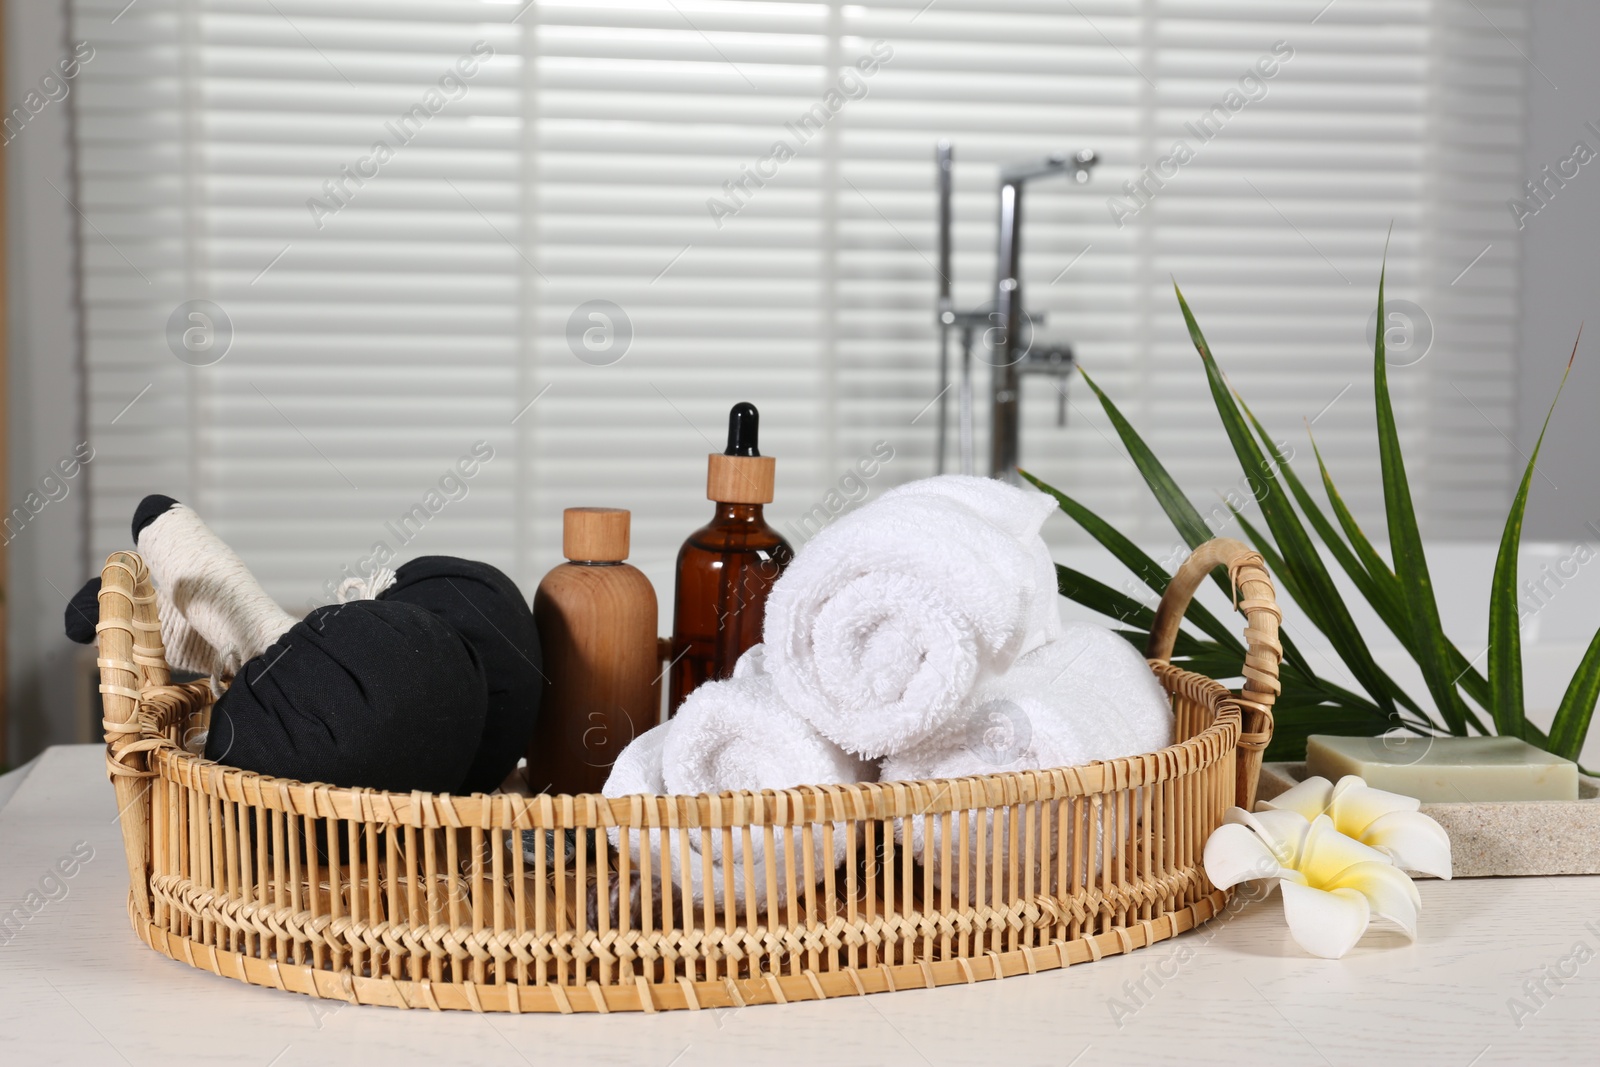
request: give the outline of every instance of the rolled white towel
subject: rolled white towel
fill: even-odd
[[[671,723],[662,751],[663,779],[667,792],[677,794],[718,793],[733,790],[787,789],[797,786],[856,782],[872,776],[871,766],[851,756],[782,704],[777,697],[770,676],[752,670],[743,676],[704,683],[689,694]]]
[[[667,792],[664,781],[662,754],[672,722],[668,721],[646,731],[627,744],[614,762],[610,773],[602,788],[602,795],[613,798],[638,794],[659,795]]]
[[[673,722],[669,721],[640,734],[625,747],[613,764],[611,772],[602,788],[602,794],[610,799],[639,794],[655,796],[667,793],[663,778],[663,750]],[[668,878],[675,892],[681,891],[686,866],[690,882],[690,891],[695,903],[702,901],[704,866],[698,848],[698,834],[691,839],[688,855],[684,855],[679,837],[668,830],[666,855],[670,861],[670,871],[663,871],[663,830],[635,830],[628,835],[628,848],[635,877],[642,869],[641,856],[643,839],[648,835],[652,882],[658,887]],[[611,848],[622,850],[622,830],[618,827],[609,827],[607,833]]]
[[[883,761],[883,781],[970,776],[1029,769],[1070,766],[1156,751],[1172,743],[1173,715],[1167,697],[1142,657],[1123,639],[1101,626],[1079,623],[1065,627],[1063,637],[1022,658],[1007,674],[982,679],[967,706],[964,735],[941,745],[930,745]],[[1046,891],[1060,866],[1058,848],[1071,848],[1077,824],[1083,823],[1084,854],[1065,856],[1069,880],[1076,871],[1079,886],[1100,873],[1103,834],[1112,827],[1115,841],[1127,840],[1127,812],[1074,799],[1059,810],[1067,828],[1052,820],[1048,839],[1035,841],[1034,885]],[[967,841],[970,878],[981,865],[987,879],[983,893],[973,898],[985,903],[1007,891],[993,882],[993,861],[998,854],[1002,875],[1009,873],[1010,808],[968,814]],[[938,819],[913,819],[911,848],[915,857],[927,863],[938,880],[945,848]],[[1040,834],[1038,817],[1018,824],[1019,849],[1026,854],[1022,834]],[[951,849],[959,848],[959,819],[951,819]],[[932,848],[925,848],[924,836],[931,821]],[[904,842],[904,826],[896,825],[896,839]],[[978,838],[981,821],[984,840],[981,850]]]
[[[846,753],[783,705],[776,695],[770,676],[760,672],[758,656],[742,676],[703,684],[689,695],[673,720],[662,751],[663,779],[668,792],[689,794],[786,789],[803,785],[847,784],[875,778],[875,767]],[[723,834],[691,834],[693,846],[703,852],[708,846],[718,874],[712,897],[720,906],[727,890],[722,874],[725,863],[732,866],[735,901],[742,905],[746,896],[746,868],[759,905],[766,903],[767,868],[772,867],[779,905],[786,902],[791,866],[798,885],[806,865],[801,828],[777,827],[769,851],[762,828],[751,829],[747,843],[742,828],[728,835],[732,848],[731,862],[725,855]],[[826,851],[821,825],[813,826],[811,866],[818,879],[844,862],[846,851],[846,826],[835,823],[830,857]]]
[[[867,758],[893,755],[948,732],[980,674],[1004,672],[1028,644],[1041,596],[1038,557],[1011,534],[956,501],[934,494],[907,493],[868,504],[823,530],[799,552],[772,590],[765,610],[764,659],[781,699],[837,745]],[[1054,609],[1054,582],[1048,594]]]
[[[1007,673],[981,678],[963,709],[961,732],[883,760],[880,769],[883,781],[979,775],[1018,770],[1070,766],[1153,751],[1171,744],[1173,719],[1170,703],[1147,663],[1128,642],[1105,627],[1089,623],[1065,625],[1062,637],[1019,659]]]
[[[763,644],[759,643],[747,649],[736,662],[732,674],[732,678],[741,678],[756,674],[768,674],[765,664],[765,649]]]
[[[1041,534],[1043,523],[1058,509],[1052,497],[1031,488],[1016,487],[995,479],[968,475],[941,475],[905,483],[886,492],[881,499],[887,500],[911,496],[930,496],[959,503],[1014,537],[1033,555],[1034,583],[1038,593],[1031,613],[1028,635],[1022,650],[1024,654],[1062,636],[1063,628],[1060,613],[1055,563]]]
[[[849,783],[872,777],[876,769],[840,751],[776,700],[768,677],[754,671],[758,658],[741,678],[706,683],[691,693],[674,719],[639,736],[619,756],[602,791],[604,795],[717,793],[733,790],[783,789],[805,784]],[[698,830],[687,831],[688,856],[683,855],[682,840],[668,831],[669,872],[664,870],[662,830],[630,833],[628,847],[637,870],[643,838],[648,837],[655,882],[667,875],[681,893],[686,866],[690,893],[696,905],[704,900],[706,837]],[[731,830],[733,899],[736,906],[745,904],[747,873],[758,907],[766,907],[768,858],[764,828],[751,828],[748,855],[744,829]],[[798,878],[804,869],[803,836],[788,828],[775,828],[773,844],[777,905],[787,902],[790,860]],[[814,826],[812,867],[819,878],[844,861],[846,827],[836,823],[831,861],[824,851],[822,828]],[[725,906],[726,883],[722,834],[710,834],[711,896],[717,907]],[[621,830],[612,827],[607,833],[613,847],[621,849]]]

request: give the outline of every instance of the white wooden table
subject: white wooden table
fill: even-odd
[[[830,1067],[860,1064],[1191,1064],[1470,1065],[1600,1063],[1600,877],[1419,882],[1424,904],[1418,943],[1376,928],[1341,962],[1309,958],[1288,939],[1276,897],[1144,951],[1038,975],[964,987],[738,1010],[597,1016],[482,1016],[346,1006],[238,984],[160,957],[136,940],[126,917],[126,871],[100,747],[52,748],[33,765],[0,811],[0,914],[22,907],[62,856],[94,854],[25,921],[0,931],[0,1064],[228,1065],[290,1067],[299,1064],[472,1064],[487,1067],[558,1063],[681,1065],[804,1063]],[[1544,980],[1551,995],[1530,999],[1524,982]],[[1528,1009],[1514,1020],[1513,997]]]

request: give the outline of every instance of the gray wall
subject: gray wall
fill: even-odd
[[[1548,203],[1524,221],[1520,348],[1518,353],[1516,441],[1529,455],[1582,321],[1587,321],[1584,341],[1541,454],[1540,468],[1550,479],[1534,478],[1524,537],[1570,543],[1600,538],[1586,523],[1600,524],[1600,306],[1600,135],[1584,125],[1591,121],[1600,128],[1600,67],[1593,54],[1600,39],[1600,5],[1588,0],[1531,0],[1532,46],[1528,76],[1528,117],[1523,180],[1542,177],[1542,168],[1568,159],[1580,139],[1598,156],[1548,197]]]
[[[74,211],[61,194],[73,195],[69,177],[69,97],[50,101],[19,130],[13,129],[8,147],[7,225],[9,244],[9,382],[7,512],[25,502],[27,495],[80,442],[73,275]],[[65,599],[85,581],[84,522],[90,468],[69,482],[69,496],[46,504],[11,540],[5,592],[9,617],[9,757],[13,764],[22,762],[50,743],[90,739],[72,712],[82,704],[80,683],[73,671],[80,650],[62,636]],[[6,5],[5,109],[9,114],[68,53],[64,3],[14,0]]]

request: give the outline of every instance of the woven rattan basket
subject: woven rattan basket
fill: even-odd
[[[186,732],[206,725],[212,700],[208,684],[170,684],[148,573],[135,553],[112,554],[104,568],[99,635],[109,770],[117,795],[131,884],[129,912],[139,938],[173,959],[248,983],[362,1004],[510,1012],[691,1009],[816,999],[993,979],[1099,959],[1179,934],[1214,916],[1227,898],[1208,883],[1199,862],[1204,843],[1231,803],[1250,804],[1278,685],[1278,609],[1262,560],[1238,541],[1217,540],[1200,547],[1174,578],[1160,606],[1148,655],[1176,713],[1176,743],[1158,752],[1084,766],[967,778],[691,796],[557,796],[397,794],[281,780],[212,763],[184,750]],[[1167,664],[1179,622],[1200,581],[1226,564],[1248,621],[1244,693]],[[690,830],[700,837],[784,850],[784,886],[766,863],[766,891],[694,903],[686,876],[660,878],[690,852]],[[836,870],[814,870],[812,844],[826,856],[841,834],[846,861]],[[919,863],[906,842],[942,842],[937,862]],[[709,853],[696,859],[707,885],[715,885]]]

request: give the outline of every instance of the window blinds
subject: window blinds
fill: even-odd
[[[780,458],[775,523],[801,540],[802,520],[932,470],[935,394],[933,145],[954,144],[956,304],[974,308],[992,296],[998,166],[1058,151],[1092,147],[1103,160],[1087,185],[1034,183],[1025,197],[1024,291],[1041,336],[1068,340],[1205,511],[1239,482],[1171,294],[1181,284],[1226,370],[1266,423],[1304,457],[1308,420],[1358,514],[1374,520],[1381,504],[1371,439],[1369,322],[1387,233],[1392,340],[1419,358],[1390,370],[1427,533],[1481,536],[1494,525],[1508,478],[1517,252],[1504,200],[1518,185],[1524,19],[1515,5],[1461,0],[1279,3],[1178,0],[908,0],[902,3],[757,3],[698,0],[503,3],[449,0],[72,0],[73,36],[93,44],[74,93],[81,249],[93,463],[92,542],[97,555],[125,545],[133,504],[159,491],[194,503],[288,606],[322,603],[345,575],[423,553],[470,554],[507,568],[528,590],[558,557],[561,508],[601,503],[634,509],[634,555],[669,602],[675,546],[705,518],[704,454],[720,449],[727,407],[748,398],[763,410],[763,450]],[[1066,428],[1057,427],[1053,382],[1034,380],[1023,397],[1023,462],[1149,542],[1170,537],[1083,383],[1068,385]],[[979,442],[988,382],[979,374]]]

